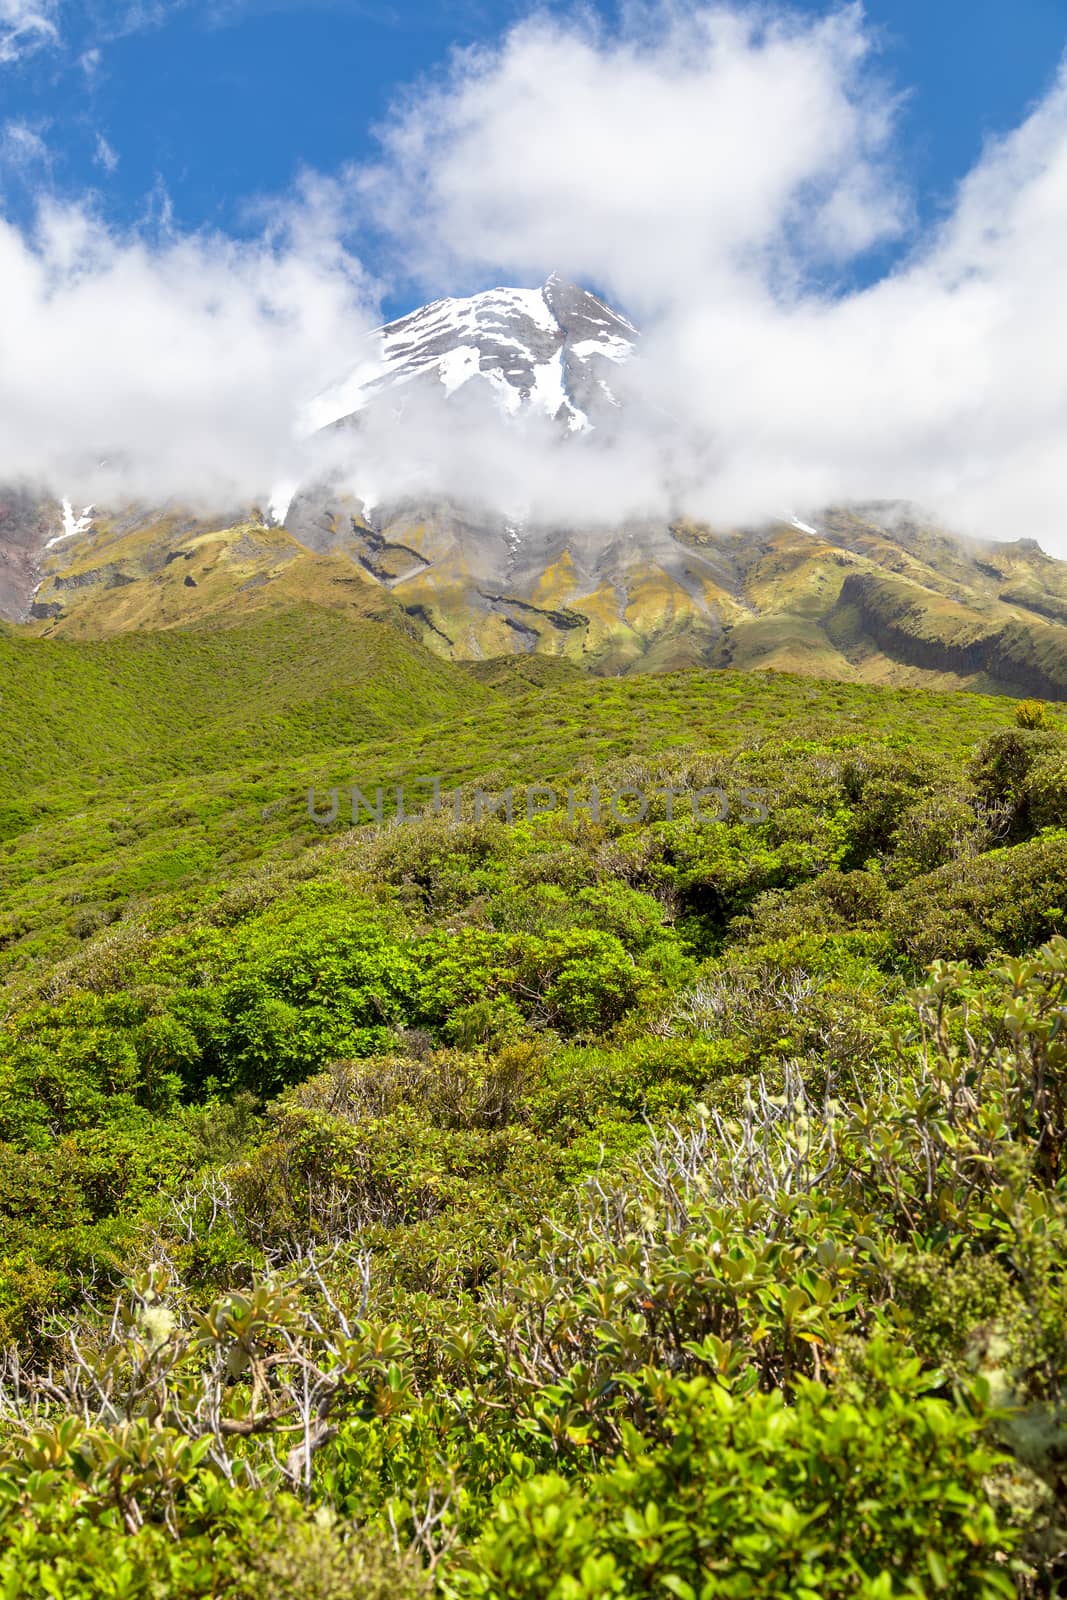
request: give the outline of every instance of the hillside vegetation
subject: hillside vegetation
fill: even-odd
[[[296,498],[286,528],[268,526],[256,511],[222,511],[209,520],[169,508],[131,507],[96,515],[86,531],[40,550],[38,585],[31,591],[28,571],[15,610],[0,591],[0,616],[32,616],[31,629],[50,639],[94,640],[134,631],[224,626],[311,605],[347,618],[385,621],[438,656],[462,663],[534,655],[597,674],[679,670],[697,666],[767,669],[848,680],[1067,699],[1067,563],[1048,557],[1032,539],[987,545],[964,541],[928,523],[916,509],[894,503],[826,509],[812,524],[772,523],[760,529],[721,528],[689,522],[513,529],[490,514],[445,503],[380,508],[369,521],[359,501],[325,488]],[[0,565],[21,555],[5,541],[0,505]]]
[[[5,737],[0,792],[0,1593],[59,1597],[520,1600],[1050,1596],[1067,1583],[1067,716],[1037,704],[729,670],[593,680],[548,661],[453,666],[396,633],[310,609],[255,619],[223,632],[130,636],[101,644],[0,637]],[[351,821],[351,786],[383,795],[383,822]],[[423,813],[436,776],[447,804],[400,822],[396,790]],[[513,822],[479,802],[513,788]]]
[[[466,710],[486,696],[403,634],[368,621],[305,605],[224,628],[124,634],[96,641],[39,640],[11,630],[0,633],[0,709],[5,731],[0,748],[0,796],[10,804],[38,800],[44,809],[57,795],[137,790],[164,776],[216,771],[239,761],[293,757],[331,745],[356,742]]]

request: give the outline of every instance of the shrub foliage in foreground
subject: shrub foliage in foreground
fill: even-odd
[[[425,823],[331,837],[296,857],[195,891],[161,894],[56,967],[18,971],[6,990],[0,1066],[0,1594],[74,1597],[515,1597],[945,1597],[1054,1596],[1067,1580],[1067,940],[1067,837],[1057,795],[1065,741],[1048,716],[997,732],[973,753],[810,740],[619,763],[620,783],[777,784],[777,803],[763,825],[698,829],[654,811],[640,828],[551,818],[531,825]]]
[[[253,1161],[234,1162],[172,1206],[144,1247],[155,1260],[103,1319],[86,1310],[68,1325],[45,1372],[9,1360],[3,1394],[5,1575],[18,1593],[193,1594],[210,1564],[214,1594],[245,1594],[252,1561],[269,1564],[271,1504],[317,1507],[315,1560],[339,1593],[374,1592],[359,1563],[381,1564],[383,1583],[458,1595],[1010,1595],[1063,1535],[1054,1506],[1063,1499],[1067,1192],[1062,1176],[1067,940],[1057,940],[1033,960],[1013,962],[997,979],[959,967],[937,968],[918,999],[923,1037],[892,1080],[863,1089],[828,1078],[813,1099],[795,1063],[721,1108],[702,1104],[618,1167],[589,1179],[473,1292],[437,1297],[405,1287],[403,1250],[390,1273],[388,1235],[414,1231],[402,1204],[383,1220],[335,1214],[326,1252],[290,1237],[257,1279],[212,1301],[177,1278],[180,1257],[241,1233],[233,1188]],[[332,1079],[335,1131],[359,1127],[360,1084]],[[388,1170],[361,1184],[355,1163],[347,1194],[382,1219]],[[534,1099],[531,1081],[482,1101],[505,1126]],[[385,1094],[395,1109],[422,1094],[414,1072]],[[386,1266],[380,1283],[366,1241],[378,1234]],[[331,1575],[354,1528],[348,1580]],[[395,1156],[394,1198],[413,1176]]]

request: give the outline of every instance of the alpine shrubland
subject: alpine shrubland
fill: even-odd
[[[190,673],[225,672],[221,644],[109,642],[107,661],[128,695],[124,722],[46,701],[55,684],[103,683],[94,646],[5,640],[21,705],[47,708],[52,741],[1,763],[0,941],[0,1594],[62,1597],[515,1600],[1054,1596],[1067,1580],[1067,809],[1067,721],[1059,708],[733,672],[596,680],[561,671],[389,665],[405,707],[387,732],[388,681],[346,743],[337,720],[364,692],[321,671],[300,700],[272,698],[324,625],[305,616],[234,634],[226,648],[259,697],[247,716],[232,682],[221,728],[199,731]],[[412,785],[437,774],[460,806],[405,821],[314,823],[307,795]],[[475,815],[471,794],[545,784],[576,799],[544,814]],[[766,817],[695,818],[668,790],[763,793]],[[650,798],[643,821],[592,814],[591,785]],[[92,783],[72,782],[71,752],[83,749]]]

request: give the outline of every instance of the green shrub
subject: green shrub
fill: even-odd
[[[778,1600],[892,1600],[936,1594],[968,1600],[1015,1596],[1015,1585],[1003,1559],[1013,1540],[990,1508],[984,1484],[998,1458],[978,1442],[979,1423],[928,1393],[917,1364],[880,1356],[883,1389],[880,1397],[835,1395],[818,1382],[803,1382],[791,1407],[778,1395],[739,1394],[708,1380],[665,1380],[660,1389],[665,1417],[661,1439],[629,1430],[615,1463],[578,1485],[556,1475],[533,1478],[502,1502],[486,1532],[447,1584],[452,1594],[496,1600],[575,1600],[605,1596],[712,1600],[712,1596]]]
[[[716,671],[618,680],[552,674],[497,694],[495,665],[463,674],[441,661],[402,686],[404,735],[380,719],[398,690],[378,684],[373,742],[350,748],[351,689],[288,705],[264,742],[237,713],[189,767],[192,727],[156,699],[152,750],[140,721],[104,743],[87,782],[69,788],[40,740],[26,756],[48,790],[0,799],[0,1303],[0,1372],[0,1594],[332,1600],[359,1595],[838,1596],[1053,1595],[1063,1584],[1067,1398],[1064,945],[1034,948],[1061,927],[1067,899],[1064,741],[1053,722],[1018,728],[1012,702]],[[412,768],[499,790],[515,782],[528,781],[659,789],[644,824],[549,817],[317,829],[305,816],[308,786],[409,784]],[[765,790],[765,820],[694,823],[665,789]],[[262,682],[238,633],[178,672],[192,688],[227,648],[268,714],[275,675]],[[299,636],[324,646],[311,680],[337,677],[321,618]],[[100,739],[104,699],[60,743]],[[158,782],[130,791],[134,756]]]
[[[1047,730],[1052,724],[1048,709],[1043,702],[1034,700],[1023,700],[1017,704],[1015,711],[1015,720],[1018,727],[1028,730]]]
[[[1038,762],[1063,757],[1064,741],[1061,735],[1053,732],[1021,728],[996,733],[979,749],[971,763],[971,778],[980,801],[994,813],[999,813],[1005,818],[1013,840],[1029,838],[1035,830],[1035,819],[1031,813],[1029,787],[1031,773]]]
[[[886,904],[885,925],[898,949],[919,965],[950,958],[983,961],[997,952],[1019,954],[1042,943],[1063,928],[1067,903],[1067,834],[1036,839],[948,865],[914,880],[897,891]]]

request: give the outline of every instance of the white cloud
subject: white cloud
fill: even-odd
[[[56,0],[0,0],[0,64],[9,63],[42,43],[59,38],[54,18],[57,10]]]
[[[49,164],[50,156],[47,144],[39,131],[22,119],[11,119],[0,127],[0,168],[12,169],[20,173]]]
[[[310,195],[254,242],[240,243],[214,235],[129,237],[113,234],[82,208],[45,205],[32,240],[10,223],[0,222],[0,281],[4,283],[5,313],[0,325],[0,481],[20,478],[40,482],[85,503],[107,504],[133,496],[224,504],[245,499],[265,489],[294,462],[293,397],[312,392],[345,365],[375,314],[369,281],[332,234],[321,195]]]
[[[1061,289],[1067,250],[1067,79],[1063,78],[1019,131],[987,149],[941,229],[916,242],[905,264],[865,291],[831,293],[817,285],[875,243],[907,234],[911,210],[889,160],[897,99],[871,72],[870,36],[857,6],[828,17],[676,4],[641,8],[621,38],[582,23],[533,20],[514,30],[498,49],[457,55],[445,81],[409,96],[386,130],[386,159],[357,185],[425,284],[487,275],[535,282],[554,269],[606,289],[649,330],[639,392],[631,397],[630,435],[596,464],[525,461],[526,480],[553,510],[565,495],[583,512],[684,508],[715,521],[734,522],[847,497],[912,497],[965,528],[992,536],[1032,535],[1067,554],[1067,303]]]
[[[560,521],[686,512],[732,525],[792,510],[804,518],[840,498],[911,498],[964,529],[996,537],[1032,536],[1067,555],[1067,301],[1061,291],[1067,254],[1067,75],[1018,130],[988,147],[941,226],[918,238],[910,198],[893,161],[897,93],[877,76],[870,32],[854,5],[827,17],[666,1],[631,7],[623,31],[541,17],[518,26],[495,48],[459,54],[437,86],[417,85],[388,124],[380,165],[337,181],[307,178],[294,203],[264,210],[255,242],[176,234],[162,187],[139,234],[115,235],[80,207],[46,207],[34,237],[0,221],[5,316],[0,327],[0,482],[22,467],[86,503],[121,492],[247,498],[300,471],[290,429],[300,405],[356,363],[358,335],[371,322],[375,287],[339,243],[342,194],[349,229],[374,219],[392,241],[393,269],[429,296],[491,281],[537,284],[555,269],[605,292],[645,326],[644,357],[631,368],[622,434],[561,442],[544,423],[505,424],[465,399],[444,415],[411,401],[402,428],[374,419],[360,449],[378,496],[471,490],[503,507]],[[871,244],[896,240],[909,252],[898,267],[864,290],[832,288]],[[93,478],[101,455],[112,461],[112,489]]]
[[[186,10],[190,0],[133,0],[132,4],[113,6],[107,8],[110,13],[104,36],[110,40],[161,27],[171,20],[175,13]]]
[[[908,210],[882,163],[892,124],[893,100],[870,73],[868,44],[857,7],[824,19],[673,7],[657,11],[661,23],[617,39],[586,23],[527,22],[514,30],[500,49],[461,53],[444,85],[415,93],[384,133],[388,160],[361,182],[383,219],[408,240],[411,203],[419,204],[415,258],[429,278],[456,269],[499,269],[541,278],[554,268],[572,277],[589,276],[640,312],[654,311],[700,283],[708,288],[736,271],[771,265],[787,277],[811,262],[835,261],[900,232]]]
[[[113,147],[103,134],[97,133],[94,152],[94,163],[102,167],[109,175],[117,170],[119,163],[119,157]]]

